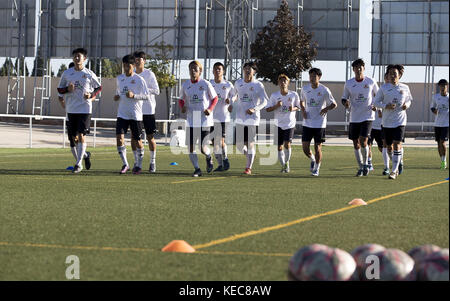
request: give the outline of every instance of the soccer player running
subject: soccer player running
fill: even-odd
[[[305,154],[311,161],[311,166],[310,170],[313,176],[319,176],[319,172],[322,159],[322,143],[325,142],[325,134],[327,118],[327,112],[337,107],[336,102],[333,97],[330,90],[319,82],[322,75],[322,71],[316,67],[309,70],[310,84],[304,87],[301,93],[300,106],[303,119],[302,147]],[[313,137],[314,139],[315,156],[313,156],[309,146]]]
[[[368,142],[369,135],[372,127],[372,123],[375,118],[373,102],[373,98],[378,91],[378,85],[374,80],[364,75],[365,65],[363,59],[358,59],[351,63],[355,77],[348,80],[345,84],[342,98],[342,102],[345,108],[350,110],[349,139],[353,141],[355,155],[358,165],[357,177],[369,175],[369,154],[370,150]]]
[[[72,152],[76,158],[76,162],[72,172],[77,174],[83,170],[82,161],[84,158],[86,169],[90,169],[91,165],[90,157],[90,153],[86,151],[87,145],[85,137],[90,131],[90,125],[92,110],[92,102],[100,92],[102,88],[98,78],[95,73],[88,69],[84,66],[87,56],[87,50],[83,48],[78,48],[72,51],[74,67],[64,71],[57,89],[60,103],[63,108],[65,108],[67,114],[69,135],[72,137],[72,141],[75,145],[75,149],[72,148]]]
[[[216,92],[210,82],[200,78],[203,68],[201,63],[197,61],[192,61],[189,65],[190,80],[185,81],[182,85],[180,95],[183,97],[179,101],[182,113],[187,113],[186,141],[188,142],[189,153],[189,157],[195,169],[192,176],[197,177],[202,176],[202,172],[199,166],[197,154],[195,151],[195,146],[200,138],[200,144],[201,152],[205,155],[207,172],[210,173],[213,169],[213,161],[206,137],[210,134],[210,128],[214,125],[213,116],[213,110],[217,103],[218,99]]]
[[[435,94],[433,97],[431,105],[431,110],[434,115],[436,115],[435,122],[435,141],[437,142],[439,155],[441,159],[441,164],[440,169],[447,169],[446,154],[446,141],[448,141],[449,125],[449,102],[448,85],[448,81],[442,78],[438,83],[439,89],[439,93]]]
[[[236,145],[238,150],[246,155],[247,159],[246,167],[243,173],[248,175],[252,175],[252,168],[256,153],[256,149],[255,145],[256,141],[257,128],[260,122],[260,111],[267,105],[268,97],[262,83],[254,78],[255,74],[257,71],[257,67],[255,62],[246,62],[243,67],[243,77],[235,82],[235,89],[238,97],[235,103],[236,107]]]
[[[213,65],[213,70],[214,78],[211,83],[216,92],[218,97],[218,101],[213,113],[214,125],[211,129],[213,135],[214,145],[214,154],[219,165],[213,172],[227,171],[230,167],[227,150],[227,146],[225,142],[226,134],[226,129],[230,120],[230,104],[235,100],[235,93],[233,84],[223,78],[225,70],[224,64],[218,62]]]
[[[282,167],[281,172],[286,173],[290,172],[289,162],[291,157],[291,145],[293,138],[296,122],[296,111],[298,111],[300,107],[300,100],[297,92],[289,90],[289,86],[290,80],[288,76],[282,73],[278,78],[278,85],[280,90],[271,95],[266,111],[270,112],[274,111],[275,124],[277,127],[277,134],[276,138],[278,149],[278,157]]]
[[[131,130],[131,145],[134,155],[135,162],[132,171],[133,174],[140,174],[142,170],[142,164],[144,153],[144,149],[142,141],[142,127],[143,113],[142,115],[143,100],[148,98],[149,92],[145,80],[134,72],[135,66],[135,59],[133,55],[127,55],[123,57],[122,62],[124,73],[117,77],[117,90],[113,100],[120,101],[118,109],[116,127],[117,149],[123,164],[119,174],[125,174],[129,169],[129,165],[127,159],[127,155],[124,137],[130,127]]]
[[[156,143],[154,137],[156,130],[155,113],[156,103],[155,96],[160,94],[159,86],[155,74],[151,70],[145,68],[146,56],[145,52],[141,51],[135,51],[134,55],[136,67],[136,74],[144,78],[145,82],[146,82],[149,94],[147,95],[147,99],[144,99],[142,108],[143,118],[143,122],[147,139],[149,144],[150,156],[150,160],[149,173],[156,173]]]
[[[401,65],[388,65],[387,70],[389,83],[382,86],[376,95],[374,102],[375,106],[383,109],[383,116],[382,121],[383,131],[387,145],[393,144],[393,149],[394,151],[392,161],[392,170],[389,175],[389,179],[396,179],[399,174],[399,168],[402,158],[402,142],[404,138],[404,133],[407,120],[407,116],[406,111],[411,105],[412,98],[409,87],[399,81],[403,74],[405,68]]]

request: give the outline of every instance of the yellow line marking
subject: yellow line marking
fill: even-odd
[[[20,243],[0,242],[0,246],[15,247],[26,247],[39,248],[62,249],[82,250],[91,251],[109,251],[132,252],[158,252],[161,251],[156,249],[142,248],[132,248],[110,247],[88,246],[70,246],[51,244],[25,243]],[[233,255],[256,256],[283,257],[289,257],[293,254],[285,253],[276,253],[254,252],[225,251],[197,251],[193,254],[214,255]]]
[[[243,233],[234,235],[224,238],[216,240],[211,241],[207,243],[195,245],[192,247],[197,250],[213,246],[256,235],[284,228],[305,222],[313,220],[318,218],[335,214],[347,211],[363,205],[355,205],[334,210],[328,211],[324,213],[314,215],[296,220],[286,223],[273,226],[267,227],[257,230],[250,231]],[[422,186],[399,192],[376,198],[366,202],[367,204],[371,204],[376,202],[382,200],[397,196],[411,192],[423,189],[448,182],[447,180],[438,182]]]
[[[187,180],[179,181],[172,182],[171,184],[189,183],[196,182],[207,181],[216,180],[225,179],[234,178],[237,176],[231,176],[227,177],[215,177],[200,179]]]

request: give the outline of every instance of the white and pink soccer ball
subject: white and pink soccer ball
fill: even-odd
[[[416,264],[413,274],[410,278],[411,280],[424,281],[449,281],[449,249],[441,249],[426,256]]]
[[[347,252],[337,248],[331,248],[327,246],[319,244],[314,244],[302,248],[295,253],[291,258],[289,264],[288,278],[291,280],[304,281],[344,281],[349,280],[356,268],[356,264],[352,256]]]
[[[354,259],[356,263],[356,269],[350,280],[358,281],[360,280],[363,281],[368,280],[366,276],[366,271],[372,263],[369,256],[385,250],[387,249],[383,246],[378,244],[364,244],[366,245],[359,246],[352,250],[351,254]]]
[[[414,260],[406,253],[401,250],[397,249],[388,249],[381,251],[374,254],[378,258],[379,262],[379,279],[374,279],[372,280],[389,281],[403,281],[410,280],[409,277],[414,267]]]

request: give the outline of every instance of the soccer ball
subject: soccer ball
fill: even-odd
[[[442,249],[427,256],[421,260],[414,270],[414,278],[419,281],[449,281],[449,249]]]
[[[414,260],[416,265],[426,257],[431,254],[435,252],[440,250],[441,248],[435,245],[430,244],[426,244],[426,245],[419,246],[412,249],[408,252],[408,256],[409,254]]]
[[[290,260],[288,277],[290,280],[305,281],[344,281],[349,280],[356,268],[356,264],[352,257],[347,252],[337,248],[331,248],[327,246],[318,244],[314,244],[301,248]]]
[[[378,244],[364,244],[366,245],[359,246],[352,250],[351,253],[356,263],[356,269],[354,273],[350,279],[354,281],[363,280],[367,280],[365,272],[370,263],[366,263],[366,260],[369,255],[373,255],[378,252],[386,250],[385,247]]]
[[[410,280],[409,277],[414,267],[414,261],[409,255],[402,251],[398,249],[387,249],[373,254],[378,257],[379,261],[379,274],[380,278],[376,280],[387,281],[401,281]]]

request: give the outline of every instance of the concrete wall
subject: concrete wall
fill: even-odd
[[[116,118],[118,103],[113,101],[113,97],[116,89],[116,83],[115,79],[107,79],[103,78],[102,83],[103,89],[101,101],[94,103],[93,112],[93,117],[112,118]],[[425,118],[423,118],[424,84],[418,83],[412,83],[407,85],[409,86],[414,99],[411,107],[408,111],[408,121],[413,122],[429,121],[434,120],[429,111],[429,99],[425,99]],[[338,104],[338,108],[330,112],[328,116],[329,121],[345,121],[345,112],[341,103],[341,99],[344,83],[342,82],[323,82],[323,84],[329,87]],[[52,95],[50,105],[50,115],[55,116],[64,116],[65,114],[58,101],[56,88],[59,82],[59,78],[52,78]],[[33,93],[34,78],[27,76],[26,83],[27,88],[26,93],[26,99],[23,114],[31,114],[32,109]],[[167,103],[165,91],[161,91],[161,94],[157,98],[156,119],[167,119]],[[6,114],[7,92],[7,77],[0,77],[0,114]],[[269,97],[274,92],[279,89],[271,83],[265,83],[266,91]],[[270,119],[274,113],[266,113],[265,110],[262,114],[262,118]],[[293,84],[290,89],[294,89]]]

